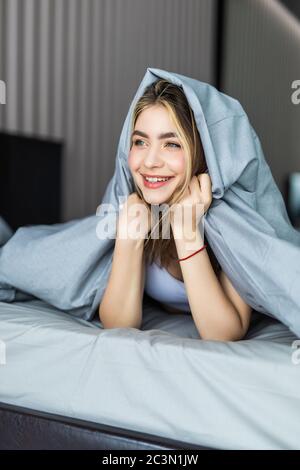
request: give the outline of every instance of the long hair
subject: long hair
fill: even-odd
[[[134,108],[131,126],[131,135],[137,120],[142,111],[154,105],[160,105],[164,106],[176,128],[182,145],[186,155],[186,171],[183,179],[169,199],[163,204],[167,204],[169,209],[174,204],[179,201],[187,189],[192,177],[207,170],[207,166],[200,136],[195,121],[194,114],[181,87],[171,83],[164,79],[160,79],[147,87]],[[163,233],[162,219],[169,215],[169,210],[165,211],[163,210],[162,215],[145,240],[144,245],[144,258],[147,263],[158,261],[161,266],[167,267],[172,260],[177,258],[171,255],[175,252],[176,245],[172,231],[170,229],[170,238],[162,237]],[[204,234],[204,240],[207,245],[208,254],[213,268],[216,274],[219,272],[220,267],[206,239]],[[139,187],[134,183],[137,194],[141,198],[151,211],[151,205],[145,201],[143,194]],[[157,225],[159,234],[158,238],[150,237]],[[133,144],[131,140],[130,150]]]

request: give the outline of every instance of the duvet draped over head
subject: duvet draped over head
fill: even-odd
[[[203,146],[205,157],[212,183],[213,202],[205,216],[204,228],[206,237],[221,267],[243,299],[257,311],[278,319],[289,327],[296,335],[300,336],[300,233],[294,229],[288,217],[284,201],[265,159],[259,139],[240,103],[235,99],[219,91],[211,85],[183,75],[154,68],[148,68],[136,92],[123,125],[116,156],[114,173],[106,188],[105,193],[95,215],[58,224],[20,227],[14,235],[0,223],[0,301],[9,302],[36,297],[86,320],[92,319],[104,294],[111,268],[117,217],[120,203],[135,189],[128,165],[132,111],[147,86],[162,77],[182,88],[192,109]]]

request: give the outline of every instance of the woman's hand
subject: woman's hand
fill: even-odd
[[[146,235],[148,234],[151,228],[151,213],[148,207],[135,191],[134,193],[130,194],[124,204],[120,208],[117,231],[117,238],[120,238],[130,240],[134,242],[144,240]]]
[[[212,200],[211,180],[209,174],[203,173],[196,176],[193,176],[185,193],[179,201],[170,208],[170,221],[173,232],[179,229],[181,233],[184,225],[184,231],[188,230],[187,233],[195,233],[197,227],[202,217],[207,211],[211,204]]]

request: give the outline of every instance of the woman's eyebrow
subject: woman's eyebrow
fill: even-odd
[[[178,135],[176,133],[172,132],[166,132],[168,133],[163,133],[158,135],[158,139],[171,138],[171,137],[176,138],[178,138]],[[149,136],[145,133],[141,131],[137,130],[134,130],[132,134],[132,138],[135,135],[139,135],[146,138],[149,138]]]

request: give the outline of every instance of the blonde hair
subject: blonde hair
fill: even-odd
[[[170,238],[160,238],[162,230],[162,219],[169,215],[170,207],[181,199],[187,188],[193,176],[206,171],[207,167],[203,148],[199,133],[195,121],[194,114],[181,87],[169,82],[161,78],[147,87],[144,93],[137,102],[133,112],[131,127],[131,136],[137,120],[142,111],[156,105],[160,105],[164,107],[169,114],[170,118],[175,126],[186,156],[186,171],[182,182],[178,186],[167,202],[169,209],[163,213],[158,222],[152,229],[149,236],[145,239],[144,246],[144,254],[146,262],[151,263],[157,259],[162,266],[167,267],[172,259],[171,252],[175,247],[175,243],[172,231],[170,231]],[[219,268],[218,263],[208,245],[208,251],[215,273]],[[150,204],[145,201],[143,194],[139,187],[134,183],[137,194],[152,211]],[[151,235],[159,224],[159,238],[151,238]],[[131,140],[130,150],[133,144]]]

